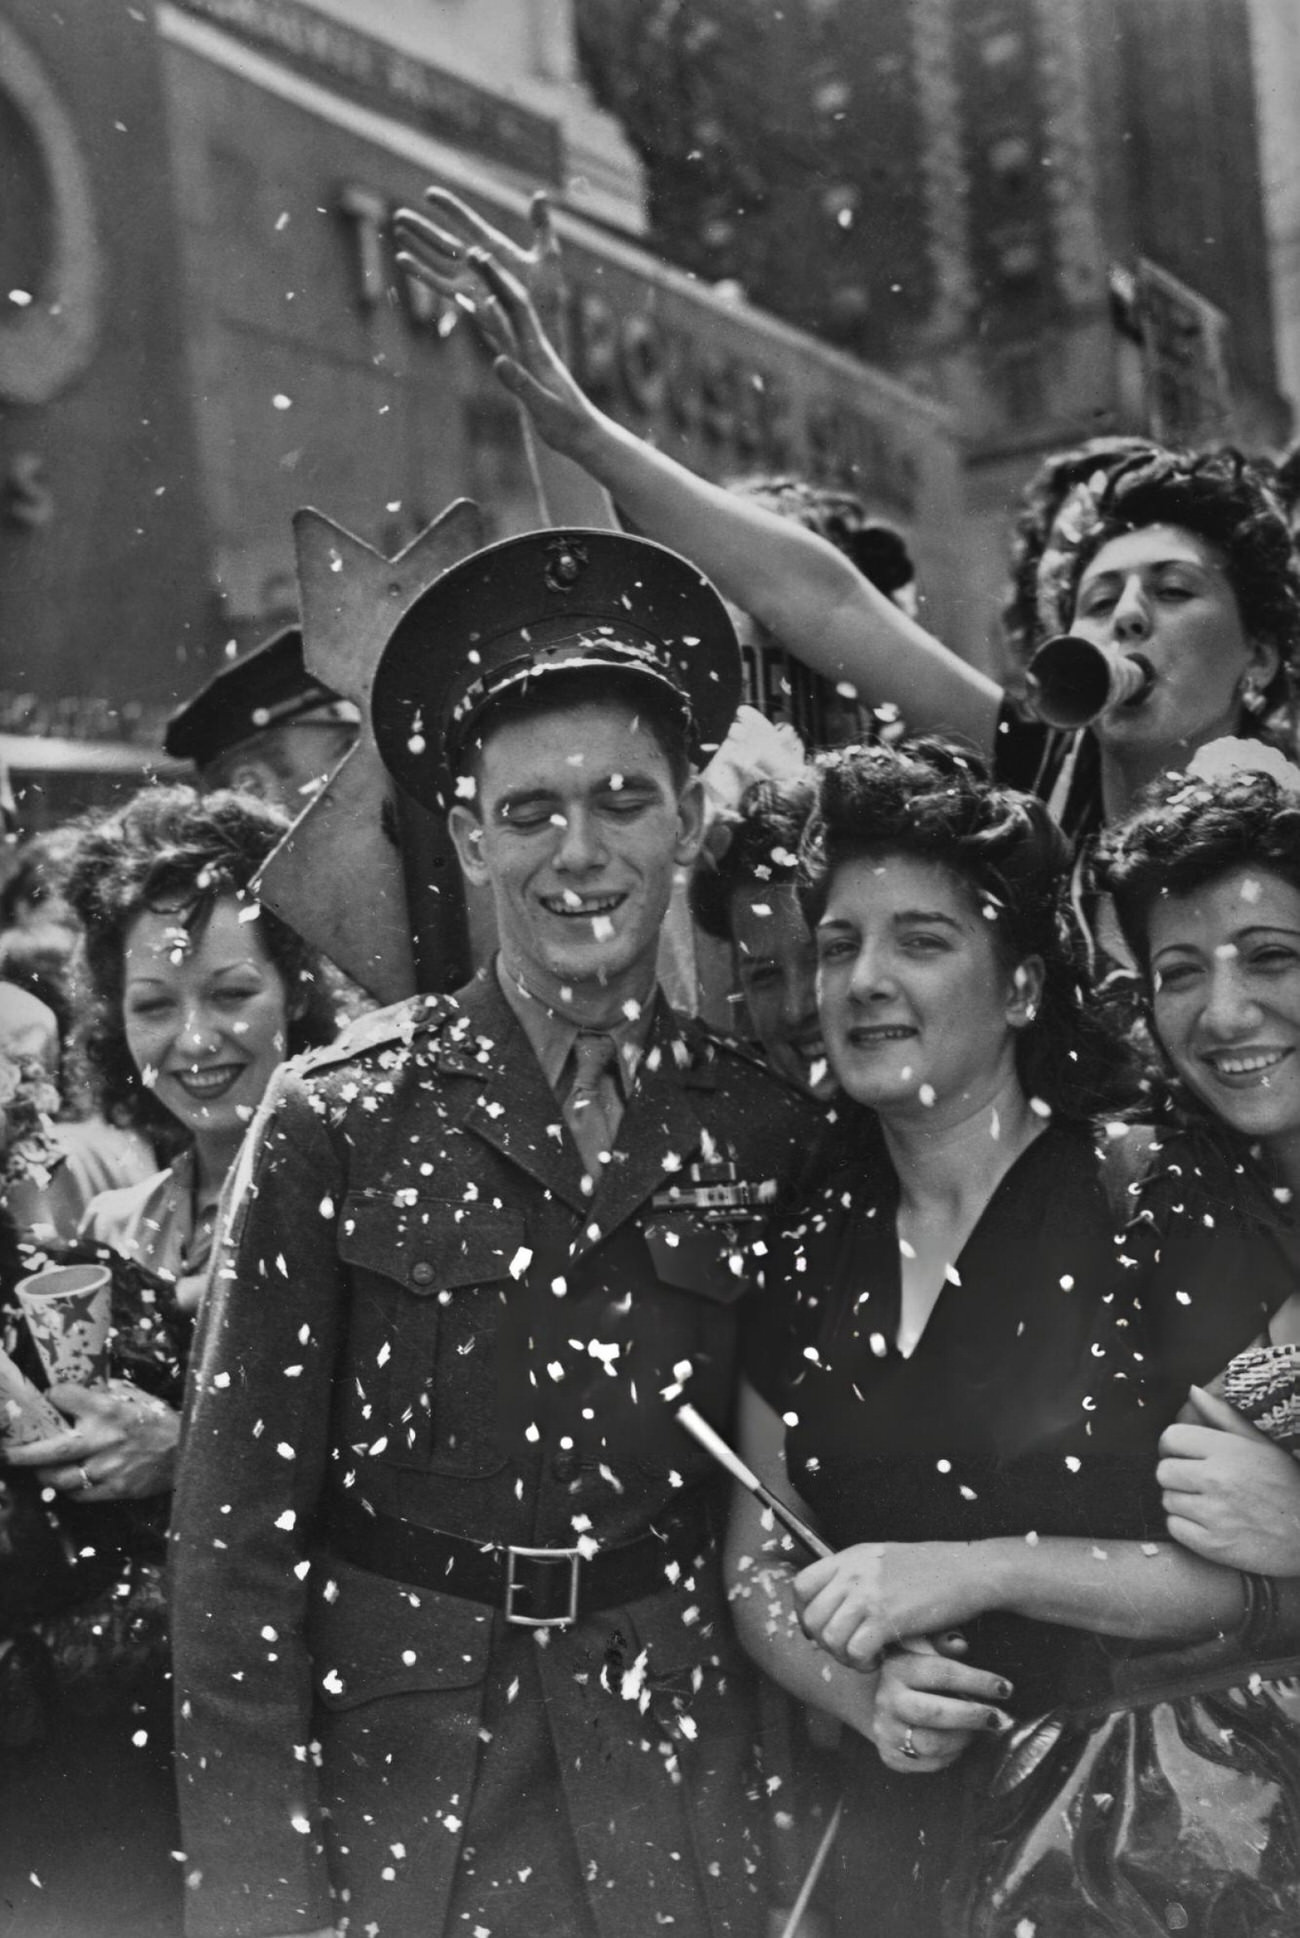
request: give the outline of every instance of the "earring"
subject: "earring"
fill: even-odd
[[[1243,682],[1241,690],[1241,703],[1244,710],[1253,716],[1258,716],[1264,712],[1267,702],[1263,689],[1253,675],[1247,675]]]

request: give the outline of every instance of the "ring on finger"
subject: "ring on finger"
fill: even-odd
[[[88,1490],[92,1488],[94,1483],[84,1464],[78,1466],[77,1470],[80,1477],[80,1485],[83,1490]]]
[[[913,1728],[909,1725],[905,1730],[900,1746],[900,1752],[902,1756],[910,1760],[915,1760],[921,1755],[915,1745]]]

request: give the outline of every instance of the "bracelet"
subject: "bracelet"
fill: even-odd
[[[1262,1654],[1275,1633],[1278,1614],[1278,1593],[1274,1578],[1240,1570],[1244,1611],[1235,1637],[1247,1655]]]

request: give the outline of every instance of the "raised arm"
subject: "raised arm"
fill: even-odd
[[[566,356],[567,299],[561,251],[548,197],[540,192],[532,198],[529,211],[533,234],[532,246],[523,248],[486,221],[452,192],[432,187],[425,198],[436,219],[409,208],[398,209],[393,222],[401,248],[397,259],[406,270],[472,318],[483,295],[481,280],[467,260],[471,248],[485,248],[506,264],[527,291]],[[543,521],[559,525],[613,528],[618,524],[611,503],[596,479],[559,450],[537,440],[527,411],[520,411],[526,451]]]
[[[524,406],[542,439],[595,476],[641,531],[693,559],[731,601],[753,615],[806,664],[835,682],[849,682],[869,704],[895,703],[912,731],[942,731],[962,735],[987,754],[993,747],[1001,691],[994,681],[959,659],[870,584],[843,555],[822,538],[703,479],[606,417],[584,396],[548,337],[528,291],[495,252],[472,247],[465,260],[481,276],[483,292],[474,317],[498,355],[495,367],[500,380]]]

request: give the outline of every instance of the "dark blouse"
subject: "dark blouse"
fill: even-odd
[[[906,1357],[896,1347],[901,1292],[896,1218],[898,1184],[881,1145],[863,1162],[835,1164],[797,1218],[785,1220],[771,1241],[764,1302],[749,1329],[745,1365],[755,1387],[786,1420],[790,1478],[832,1545],[1047,1535],[1147,1540],[1165,1537],[1156,1472],[1157,1442],[1194,1380],[1205,1381],[1255,1335],[1286,1292],[1286,1275],[1242,1270],[1238,1232],[1211,1229],[1163,1210],[1125,1226],[1126,1203],[1113,1210],[1087,1129],[1055,1122],[1041,1133],[1004,1175],[962,1251],[913,1353]],[[1113,1643],[1075,1630],[996,1613],[970,1626],[970,1660],[1011,1678],[1022,1714],[1085,1695],[1105,1678]]]
[[[1048,804],[1071,842],[1082,843],[1101,826],[1100,759],[1097,744],[1090,732],[1079,734],[1052,728],[1040,721],[1025,717],[1008,698],[1000,704],[993,748],[993,770],[997,782],[1035,795]]]
[[[1250,1340],[1297,1282],[1297,1251],[1276,1225],[1252,1215],[1236,1179],[1197,1161],[1176,1142],[1134,1148],[1129,1166],[1103,1172],[1086,1129],[1052,1123],[1008,1170],[971,1234],[910,1357],[896,1349],[900,1301],[896,1181],[881,1139],[856,1120],[855,1141],[815,1159],[801,1212],[780,1220],[770,1238],[766,1283],[747,1335],[746,1368],[757,1389],[786,1419],[790,1475],[832,1545],[1067,1534],[1097,1541],[1165,1537],[1155,1473],[1158,1435],[1183,1403],[1189,1381],[1205,1382]],[[845,1730],[840,1745],[847,1814],[825,1880],[834,1929],[857,1930],[869,1904],[873,1938],[941,1938],[941,1894],[958,1856],[967,1801],[989,1777],[997,1741],[976,1742],[946,1771],[918,1776],[888,1769],[867,1740]],[[1023,1716],[1102,1693],[1127,1642],[998,1612],[965,1625],[967,1660],[1013,1681],[1013,1712]]]

